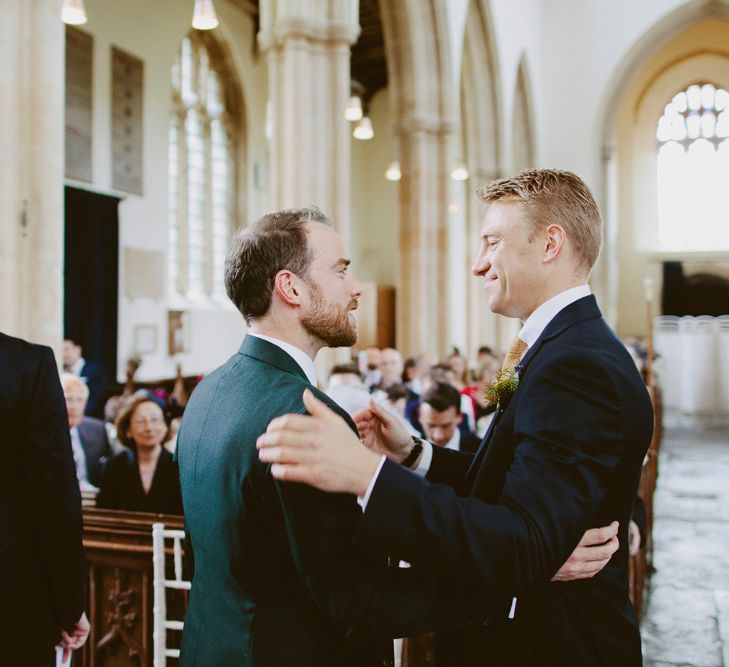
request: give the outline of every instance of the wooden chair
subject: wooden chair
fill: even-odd
[[[164,523],[155,523],[152,529],[153,559],[153,667],[165,667],[167,657],[179,658],[180,653],[179,649],[167,648],[167,630],[183,631],[183,620],[167,620],[167,609],[166,590],[171,589],[187,591],[191,590],[191,582],[183,579],[183,564],[182,560],[183,552],[182,543],[185,538],[185,531],[179,530],[165,529]],[[166,579],[166,554],[165,539],[171,539],[173,545],[172,550],[174,562],[174,579]]]

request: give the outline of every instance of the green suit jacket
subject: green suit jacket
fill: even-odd
[[[270,474],[270,466],[260,463],[254,443],[273,418],[286,413],[304,413],[302,394],[308,387],[355,428],[347,414],[309,383],[299,365],[279,347],[261,339],[247,335],[238,353],[199,384],[187,405],[178,440],[177,451],[186,524],[194,556],[195,569],[182,640],[181,664],[186,667],[277,666],[290,667],[388,664],[391,658],[391,637],[406,636],[462,619],[489,616],[494,609],[484,609],[484,598],[469,607],[457,585],[407,569],[389,568],[381,559],[352,545],[351,537],[362,516],[353,496],[322,493],[301,484],[277,482]]]

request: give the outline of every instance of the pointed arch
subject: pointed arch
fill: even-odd
[[[729,85],[726,64],[729,60],[726,35],[729,31],[729,8],[720,2],[690,2],[669,14],[655,24],[638,39],[620,63],[603,96],[602,114],[599,119],[602,143],[601,187],[600,200],[605,222],[605,243],[594,281],[607,307],[607,318],[620,332],[641,335],[646,327],[642,303],[632,298],[634,286],[650,276],[656,287],[656,294],[660,294],[662,278],[660,260],[670,256],[661,253],[656,239],[657,217],[656,123],[668,99],[688,85],[705,79],[723,87]],[[689,257],[683,249],[679,258],[685,261]]]
[[[531,106],[531,89],[527,63],[526,54],[522,54],[518,66],[512,111],[512,171],[518,171],[529,168],[534,167],[536,162],[533,117]]]
[[[501,150],[503,121],[497,52],[488,0],[470,0],[466,17],[460,85],[461,113],[460,148],[471,178],[462,185],[465,214],[465,255],[462,262],[464,268],[470,267],[473,257],[473,245],[478,237],[485,208],[475,195],[475,190],[503,174]],[[480,345],[489,344],[497,349],[502,347],[496,316],[489,309],[480,284],[465,270],[463,277],[463,289],[466,296],[466,348],[472,357]]]

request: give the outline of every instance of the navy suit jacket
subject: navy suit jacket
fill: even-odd
[[[94,417],[99,417],[103,416],[103,401],[107,386],[107,382],[106,375],[101,365],[93,362],[86,362],[80,372],[80,377],[84,379],[89,389],[89,397],[84,414]]]
[[[593,295],[574,302],[557,314],[523,359],[519,386],[509,403],[500,407],[476,455],[435,449],[427,481],[388,460],[375,485],[355,541],[402,554],[403,559],[442,572],[457,573],[464,581],[491,586],[498,593],[519,596],[515,619],[487,627],[464,629],[460,639],[462,667],[479,664],[550,665],[641,665],[639,627],[628,596],[628,527],[644,457],[652,435],[653,415],[649,395],[630,356],[603,319]],[[619,519],[620,548],[602,572],[592,579],[563,583],[549,582],[588,528],[605,525]]]
[[[72,453],[65,402],[53,353],[49,348],[0,334],[0,520],[0,661],[4,665],[38,665],[31,656],[34,651],[43,654],[51,662],[53,645],[60,641],[60,629],[71,630],[84,611],[85,563],[82,542],[82,524],[81,501]]]
[[[101,420],[89,417],[84,417],[78,427],[79,435],[86,459],[87,476],[90,483],[98,487],[101,481],[101,477],[104,465],[112,453],[104,424]]]
[[[363,515],[352,495],[323,493],[304,485],[276,481],[257,455],[256,440],[273,418],[288,413],[304,413],[303,392],[308,388],[356,430],[348,414],[308,382],[300,366],[280,348],[255,336],[247,336],[238,353],[198,384],[187,405],[179,433],[177,451],[185,519],[196,565],[182,639],[181,665],[208,667],[250,666],[349,667],[391,664],[393,638],[489,613],[469,586],[459,586],[451,577],[437,578],[412,569],[387,568],[385,559],[352,545],[351,538]]]

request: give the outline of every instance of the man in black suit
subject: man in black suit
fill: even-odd
[[[226,262],[226,288],[250,326],[239,352],[203,380],[189,399],[179,433],[177,452],[185,518],[196,565],[182,639],[181,662],[183,666],[219,667],[258,665],[310,667],[391,665],[393,637],[415,634],[431,627],[506,615],[510,601],[495,597],[486,604],[471,586],[454,582],[452,576],[434,577],[413,569],[389,568],[366,548],[355,547],[351,540],[362,514],[353,496],[325,494],[305,486],[278,482],[256,456],[255,441],[272,419],[288,412],[305,412],[301,397],[305,389],[313,391],[352,435],[357,429],[345,411],[316,389],[314,359],[321,346],[351,346],[357,340],[354,315],[361,289],[350,271],[341,240],[318,208],[282,211],[264,216],[236,239]]]
[[[425,437],[431,444],[451,450],[473,453],[477,450],[481,440],[467,431],[463,431],[460,427],[465,417],[461,411],[461,395],[457,389],[450,384],[442,383],[434,383],[421,395],[418,413]]]
[[[85,416],[85,410],[89,395],[89,390],[86,384],[79,378],[69,373],[65,373],[60,376],[68,415],[68,423],[79,485],[81,491],[98,490],[104,465],[111,454],[111,449],[104,424],[101,420]]]
[[[64,399],[53,354],[50,349],[0,334],[0,456],[2,460],[0,467],[0,660],[1,664],[35,667],[54,664],[54,646],[60,643],[67,652],[83,645],[90,629],[84,611],[84,558],[82,544],[81,502],[72,458]]]
[[[75,375],[85,381],[89,389],[89,395],[85,411],[87,415],[98,418],[103,416],[103,402],[108,383],[103,367],[99,363],[88,361],[84,358],[82,346],[72,339],[66,338],[63,343],[62,357],[64,371]]]
[[[384,459],[365,449],[309,394],[304,401],[312,417],[290,415],[274,421],[259,442],[261,460],[273,463],[272,472],[278,479],[309,482],[325,490],[357,494],[366,508],[355,541],[441,573],[456,573],[461,581],[492,587],[496,594],[513,594],[510,620],[485,627],[463,627],[460,666],[479,665],[490,659],[494,665],[641,665],[639,626],[629,599],[627,531],[645,453],[651,438],[653,419],[650,398],[629,354],[603,319],[587,282],[601,245],[601,218],[588,187],[573,173],[554,170],[526,170],[509,179],[495,181],[479,194],[490,205],[482,229],[482,243],[472,272],[483,280],[492,311],[523,321],[495,391],[500,406],[476,455],[452,452],[413,441],[376,408],[357,422],[367,443],[392,457]],[[566,583],[550,579],[586,527],[616,520],[620,522],[620,550],[594,579]]]

